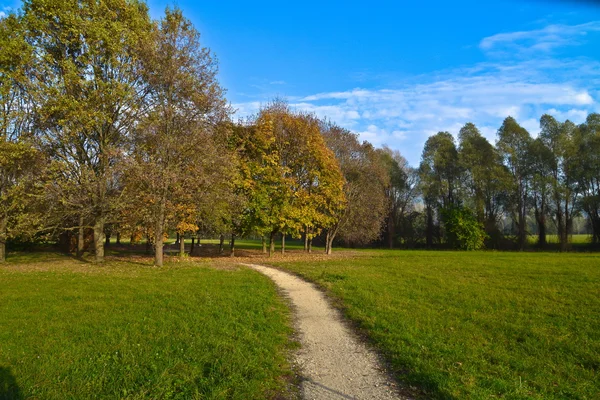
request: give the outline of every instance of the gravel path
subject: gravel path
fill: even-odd
[[[301,390],[303,399],[371,399],[376,400],[403,399],[397,392],[396,385],[387,375],[379,364],[377,356],[364,345],[357,338],[343,322],[339,312],[330,306],[324,295],[312,285],[293,275],[273,268],[250,264],[243,264],[271,278],[291,300],[294,308],[296,328],[302,348],[296,353],[296,360],[302,376]]]

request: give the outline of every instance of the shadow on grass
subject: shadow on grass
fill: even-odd
[[[10,368],[4,367],[0,367],[0,400],[17,400],[24,399],[18,386],[15,378],[11,372]]]

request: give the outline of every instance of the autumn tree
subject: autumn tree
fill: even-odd
[[[241,219],[240,230],[247,233],[252,232],[269,237],[269,254],[273,253],[275,234],[299,236],[308,229],[315,233],[332,225],[339,210],[344,205],[343,183],[338,164],[333,154],[325,145],[320,129],[320,120],[309,114],[293,112],[285,102],[277,100],[261,110],[255,119],[236,129],[237,143],[233,146],[238,149],[242,161],[238,192],[242,193],[246,199],[246,207]]]
[[[167,228],[175,228],[183,238],[185,231],[197,231],[197,219],[203,205],[214,204],[205,197],[215,193],[221,179],[225,179],[223,172],[225,162],[220,159],[223,155],[223,146],[219,146],[214,133],[217,124],[227,117],[229,111],[216,77],[216,63],[209,50],[201,46],[199,33],[195,30],[190,21],[184,18],[180,10],[167,9],[164,18],[156,24],[147,47],[144,52],[142,73],[148,88],[147,100],[148,106],[147,111],[135,129],[136,134],[129,171],[128,182],[134,196],[146,210],[152,223],[153,240],[156,266],[163,266],[163,239]]]
[[[40,0],[26,0],[23,7],[27,31],[26,38],[36,55],[28,87],[30,95],[36,106],[37,134],[41,143],[54,160],[61,165],[62,171],[57,182],[65,181],[61,197],[68,197],[75,187],[85,198],[73,212],[81,214],[83,207],[90,218],[89,224],[93,226],[96,263],[104,260],[104,228],[114,215],[119,198],[118,182],[125,148],[137,119],[145,86],[140,71],[140,46],[146,42],[150,24],[146,4],[133,0],[112,0],[73,2],[48,2]]]
[[[39,225],[39,216],[31,212],[30,208],[37,178],[44,167],[44,158],[32,142],[32,125],[31,104],[25,90],[26,77],[25,75],[26,67],[31,61],[31,49],[24,40],[22,20],[18,16],[12,14],[0,19],[0,78],[0,262],[4,262],[6,257],[6,243],[9,238],[22,236],[27,232],[34,232]]]
[[[323,132],[327,145],[331,150],[339,163],[344,179],[344,184],[343,188],[346,201],[346,205],[335,214],[335,222],[327,231],[327,249],[331,249],[332,241],[337,237],[349,243],[360,244],[366,244],[379,238],[385,223],[389,203],[386,195],[390,182],[388,167],[379,153],[368,142],[360,143],[357,135],[332,123],[327,123],[324,127]]]

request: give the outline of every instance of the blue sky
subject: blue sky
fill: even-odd
[[[159,17],[166,6],[176,4],[191,19],[202,34],[204,44],[213,50],[220,62],[220,82],[228,90],[227,97],[242,117],[253,113],[275,96],[285,97],[294,108],[311,111],[335,121],[378,146],[385,144],[400,151],[412,165],[418,165],[423,145],[428,136],[444,129],[454,134],[467,122],[474,122],[492,143],[504,117],[512,115],[535,136],[539,130],[539,117],[545,112],[580,124],[589,112],[600,112],[600,3],[592,1],[454,1],[391,2],[369,1],[238,2],[234,1],[209,2],[149,0],[153,17]],[[0,9],[19,6],[19,2],[0,0]]]

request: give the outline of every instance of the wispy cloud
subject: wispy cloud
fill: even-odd
[[[557,59],[548,55],[530,60],[516,58],[475,64],[471,66],[414,77],[400,84],[376,89],[361,87],[339,91],[308,94],[303,96],[288,96],[289,104],[296,109],[312,112],[321,117],[326,117],[359,134],[361,138],[379,146],[386,144],[401,151],[412,165],[418,164],[424,142],[431,135],[439,131],[448,131],[456,135],[465,122],[473,122],[490,141],[495,142],[497,130],[506,116],[513,116],[535,136],[539,131],[539,117],[547,112],[562,120],[568,119],[580,124],[590,112],[600,112],[600,62],[583,58]],[[600,23],[590,23],[566,28],[556,24],[536,31],[496,35],[482,40],[481,47],[487,50],[525,41],[544,43],[551,47],[579,33],[600,30]],[[255,102],[234,104],[241,115],[248,115],[256,112],[262,104]]]
[[[593,21],[587,23],[575,25],[569,25],[557,24],[549,25],[541,29],[525,31],[502,33],[487,37],[481,40],[479,47],[486,52],[512,52],[517,51],[523,53],[528,53],[536,51],[547,52],[554,49],[565,46],[572,46],[581,44],[585,40],[587,35],[594,32],[600,32],[600,21]]]

